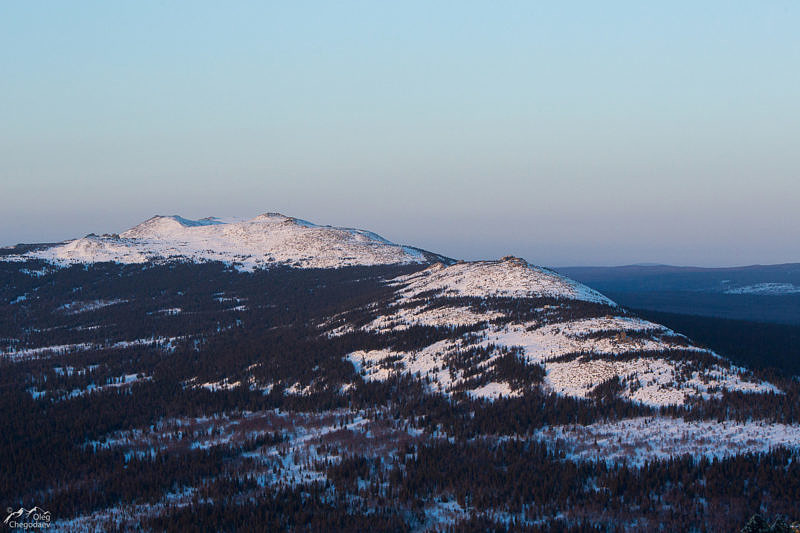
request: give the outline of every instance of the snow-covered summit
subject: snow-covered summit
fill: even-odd
[[[209,217],[198,220],[190,220],[177,215],[167,216],[157,215],[122,233],[119,237],[128,238],[166,238],[179,235],[189,228],[217,225],[225,223],[217,217]]]
[[[371,232],[357,229],[317,225],[310,222],[276,213],[266,213],[249,220],[225,219],[210,217],[198,220],[192,220],[177,216],[155,216],[118,235],[91,235],[49,248],[32,252],[26,255],[64,264],[101,262],[140,263],[152,260],[177,259],[196,261],[222,261],[236,264],[245,269],[281,264],[309,268],[329,268],[358,265],[403,264],[422,263],[444,259],[433,254],[411,247],[397,245]]]
[[[440,292],[444,296],[501,297],[547,297],[589,301],[612,305],[617,305],[608,298],[588,287],[548,269],[531,265],[522,259],[511,256],[507,256],[497,261],[458,262],[449,266],[439,263],[433,265],[424,270],[395,280],[399,284],[406,285],[399,293],[407,298],[430,291]]]

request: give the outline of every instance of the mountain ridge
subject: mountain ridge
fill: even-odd
[[[517,396],[536,386],[566,396],[588,399],[605,385],[614,388],[620,397],[650,406],[680,405],[699,399],[719,398],[722,390],[763,393],[781,393],[774,385],[754,378],[746,369],[736,367],[712,351],[695,345],[687,338],[660,325],[635,318],[605,295],[559,273],[512,256],[486,261],[457,261],[407,246],[397,245],[372,232],[353,228],[327,226],[269,211],[248,220],[211,217],[193,220],[176,215],[156,215],[118,235],[90,235],[51,248],[30,251],[21,257],[44,259],[58,265],[109,261],[128,264],[176,260],[192,262],[221,261],[245,271],[276,266],[307,268],[415,264],[421,270],[384,280],[391,292],[388,301],[353,310],[361,319],[332,319],[317,325],[321,333],[329,338],[352,335],[356,337],[346,358],[368,381],[385,380],[394,375],[412,375],[426,382],[432,393],[490,399]],[[390,343],[363,342],[362,335],[394,338]],[[257,383],[253,374],[240,376],[239,382]],[[529,378],[521,380],[507,369],[516,368]],[[418,331],[429,332],[418,338],[408,334]],[[79,302],[78,308],[90,308],[92,303]],[[265,390],[274,384],[260,383]]]
[[[43,259],[58,265],[101,262],[136,263],[169,260],[204,261],[223,261],[244,270],[282,264],[303,268],[334,268],[357,265],[405,264],[437,262],[452,262],[450,258],[411,246],[398,245],[373,232],[355,228],[318,225],[308,221],[274,212],[268,212],[250,219],[208,217],[194,220],[177,215],[156,215],[119,234],[90,235],[50,246],[35,247],[21,254],[4,256],[21,260],[26,258]]]

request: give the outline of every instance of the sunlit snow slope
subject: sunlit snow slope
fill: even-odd
[[[415,248],[397,245],[373,233],[362,230],[318,225],[302,220],[275,213],[268,213],[247,221],[228,221],[216,218],[190,220],[177,216],[156,216],[119,235],[91,235],[49,248],[30,252],[27,257],[44,259],[63,264],[101,262],[138,263],[162,259],[181,259],[193,261],[221,261],[231,263],[245,269],[281,264],[306,268],[332,268],[344,266],[423,263],[443,258]]]
[[[499,261],[461,262],[448,266],[437,264],[419,272],[391,280],[396,289],[394,301],[359,328],[345,321],[327,324],[329,335],[338,336],[360,331],[382,335],[403,335],[405,349],[390,347],[352,351],[348,357],[366,380],[385,380],[396,374],[415,375],[427,383],[431,391],[484,398],[521,396],[529,387],[540,386],[562,395],[579,398],[595,397],[610,394],[648,405],[681,405],[690,401],[721,397],[723,390],[758,393],[779,392],[776,388],[710,351],[693,345],[690,340],[660,325],[636,318],[596,291],[553,272],[510,257]],[[453,329],[425,340],[423,328]]]

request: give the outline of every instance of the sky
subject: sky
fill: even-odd
[[[0,246],[24,242],[54,242],[91,233],[119,232],[157,214],[186,216],[252,216],[273,210],[319,223],[370,229],[391,240],[470,260],[516,255],[542,265],[617,265],[643,262],[711,266],[800,262],[800,1],[543,2],[373,2],[240,2],[142,0],[135,2],[0,2]]]

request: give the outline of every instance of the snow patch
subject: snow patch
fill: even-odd
[[[743,294],[766,295],[776,295],[795,294],[800,293],[800,287],[791,283],[760,283],[756,284],[732,288],[728,288],[724,290],[724,294]]]
[[[99,299],[91,301],[79,301],[67,303],[60,306],[56,309],[57,312],[61,312],[65,314],[72,315],[93,311],[106,307],[127,302],[129,300],[123,299],[110,299],[108,300]]]

